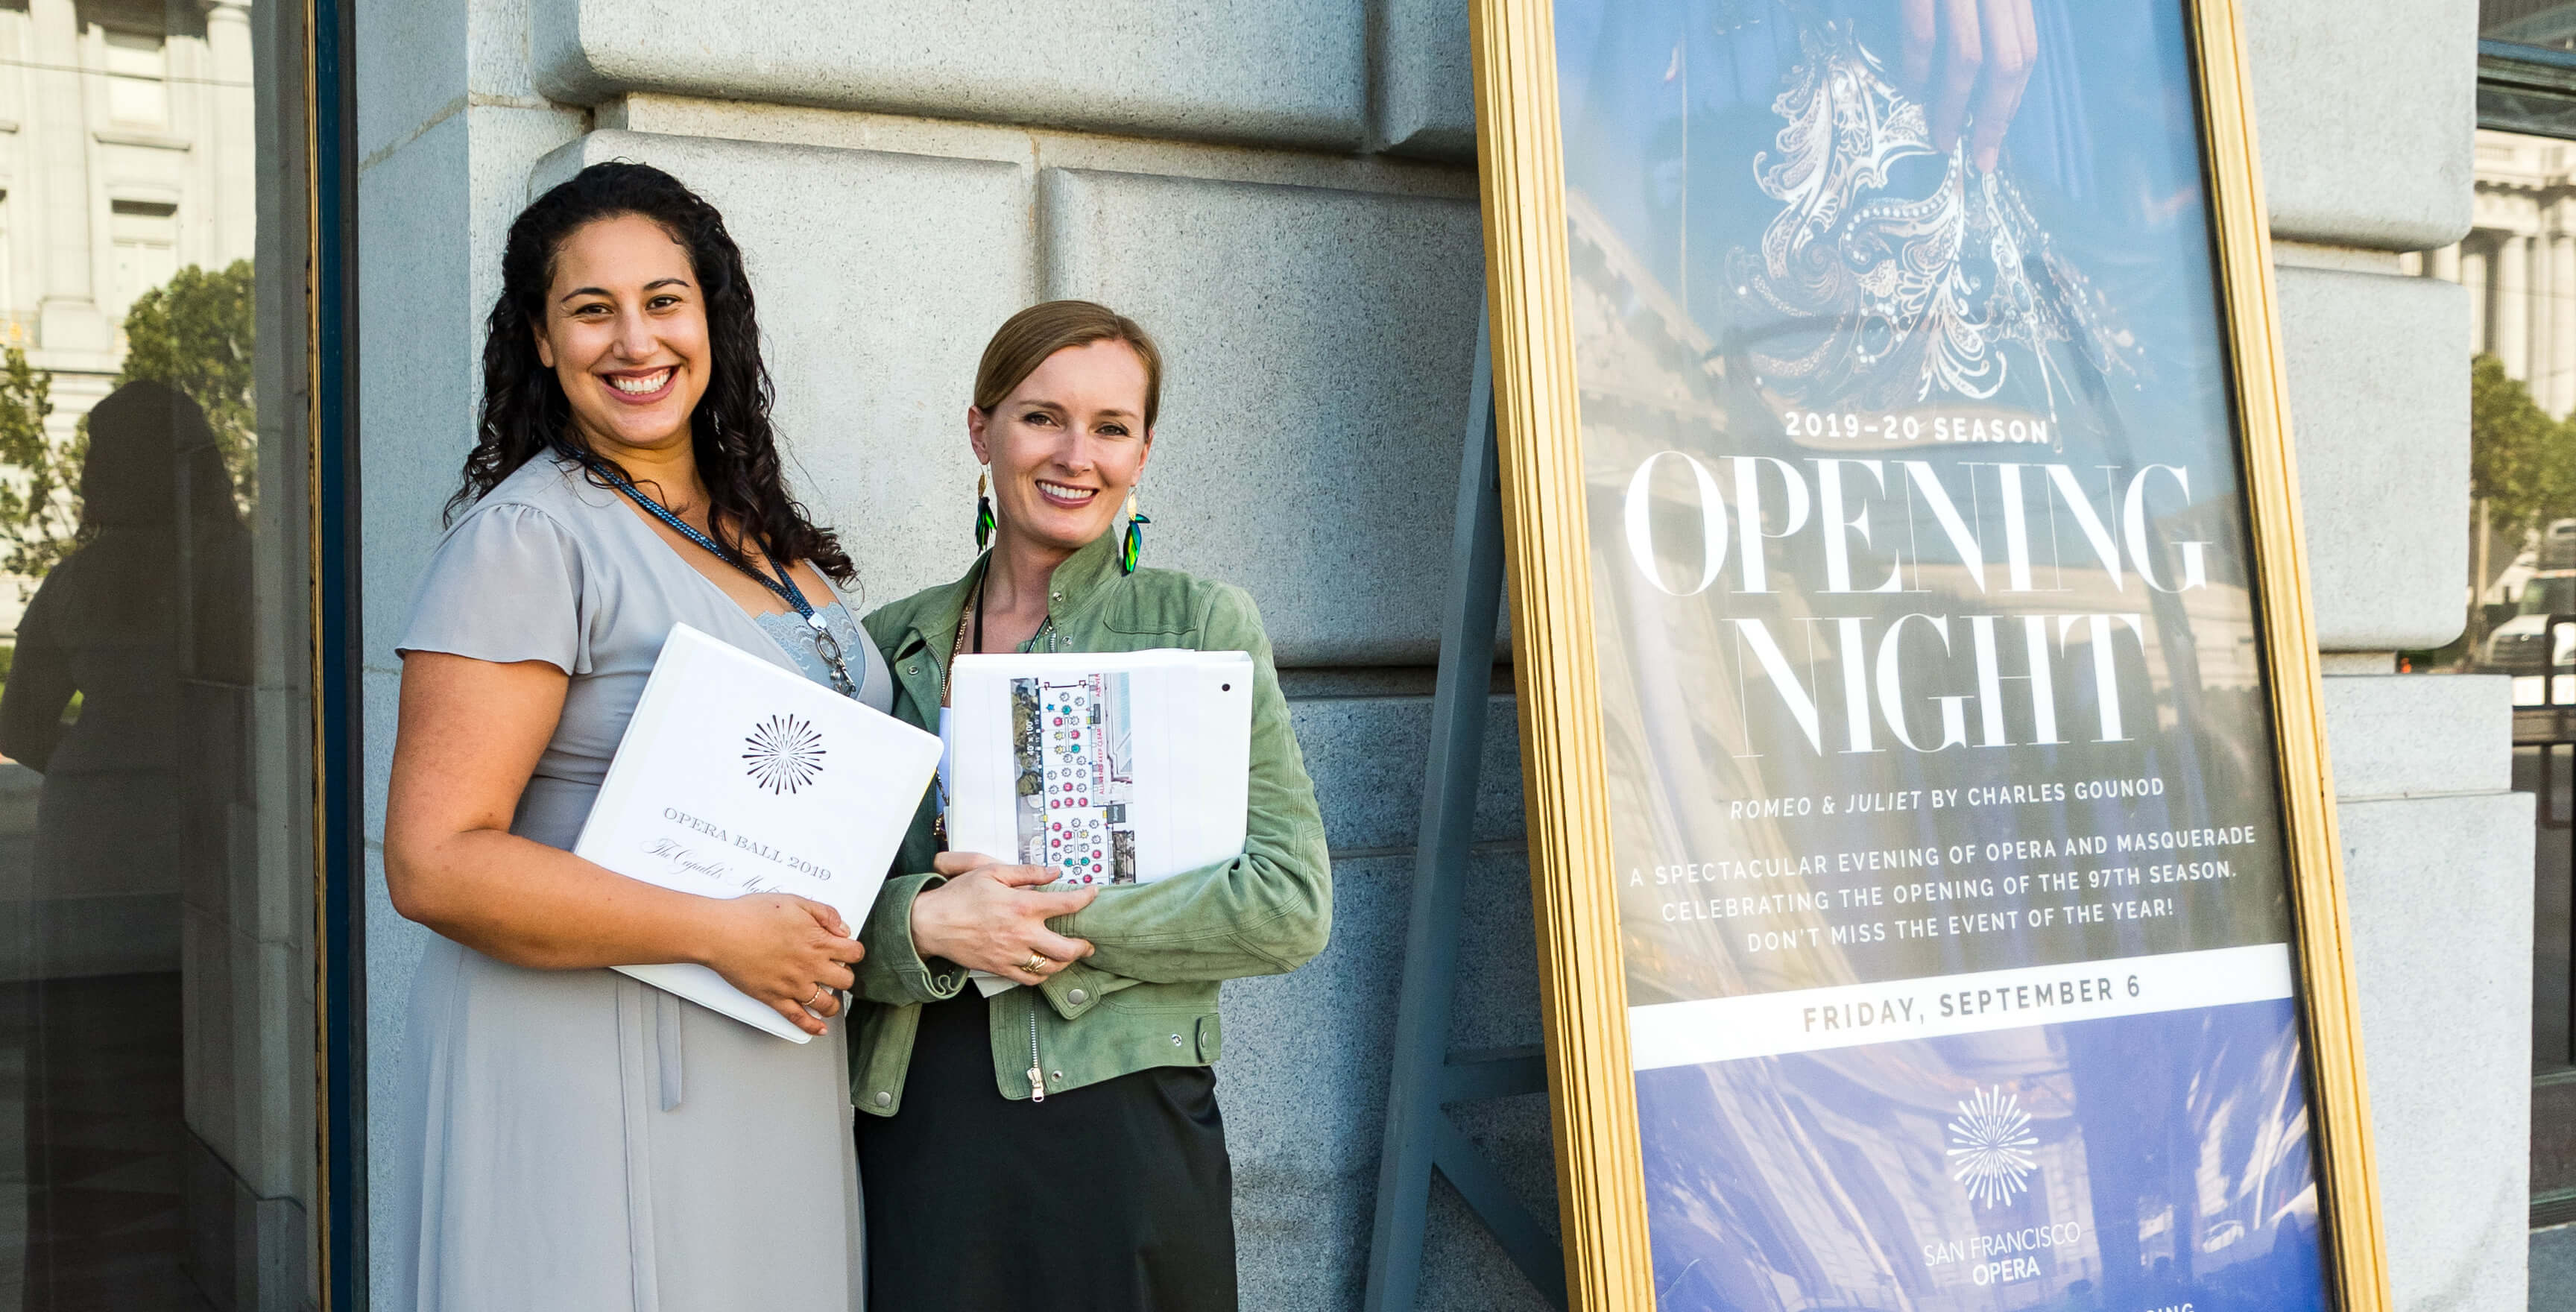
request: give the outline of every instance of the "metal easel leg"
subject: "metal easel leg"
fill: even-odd
[[[1449,1120],[1444,1103],[1544,1091],[1543,1063],[1536,1048],[1451,1054],[1448,1050],[1458,951],[1457,933],[1478,788],[1504,579],[1503,544],[1487,329],[1480,323],[1432,719],[1371,1253],[1363,1304],[1367,1312],[1410,1312],[1417,1298],[1432,1170],[1448,1179],[1527,1277],[1558,1309],[1566,1306],[1562,1253],[1471,1140]]]

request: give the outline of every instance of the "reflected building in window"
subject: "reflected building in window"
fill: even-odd
[[[2493,358],[2474,387],[2473,445],[2510,439],[2515,430],[2513,388],[2495,379],[2497,368],[2551,421],[2576,416],[2576,141],[2482,128],[2476,134],[2472,232],[2456,246],[2399,257],[2406,272],[2461,283],[2469,293],[2472,356]],[[2576,655],[2576,630],[2551,630],[2550,616],[2576,611],[2576,521],[2559,505],[2526,506],[2539,492],[2517,495],[2509,488],[2502,506],[2483,495],[2472,504],[2465,632],[2449,649],[2409,656],[2406,668],[2510,673],[2518,704],[2538,704],[2554,687],[2562,697],[2576,697],[2576,676],[2559,673],[2554,684],[2543,683],[2543,668],[2564,669]],[[2557,42],[2576,36],[2576,7],[2539,7],[2520,30],[2543,35],[2542,20],[2562,25]],[[2528,482],[2545,463],[2516,457],[2495,464]],[[2576,442],[2576,434],[2552,428],[2537,439],[2545,443]]]
[[[2463,284],[2471,294],[2472,353],[2496,355],[2508,376],[2526,384],[2534,400],[2555,418],[2576,410],[2576,142],[2482,129],[2477,134],[2473,232],[2458,245],[2405,258],[2411,271]]]
[[[51,426],[61,436],[110,391],[124,354],[121,325],[132,302],[188,265],[219,269],[254,256],[256,205],[253,39],[249,5],[148,0],[24,0],[0,7],[0,339],[27,352],[31,363],[53,376]]]

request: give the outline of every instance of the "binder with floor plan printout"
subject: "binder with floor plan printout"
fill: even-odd
[[[1242,853],[1246,826],[1252,660],[1247,653],[1161,649],[1142,652],[960,656],[953,665],[949,708],[943,717],[946,827],[951,850],[980,853],[1055,870],[1062,885],[1133,885],[1228,860]],[[1008,985],[994,976],[978,976],[979,986],[992,993]]]

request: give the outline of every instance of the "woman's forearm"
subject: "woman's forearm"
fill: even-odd
[[[508,832],[509,819],[557,725],[569,680],[562,670],[542,661],[498,664],[437,652],[414,652],[405,658],[400,719],[388,796],[385,844],[388,891],[398,912],[484,954],[525,967],[555,969],[712,960],[722,949],[723,903],[625,878],[565,851]]]
[[[1217,980],[1290,972],[1321,952],[1329,941],[1332,905],[1329,868],[1317,842],[1314,854],[1253,852],[1224,863],[1135,886],[1111,888],[1082,912],[1051,922],[1063,933],[1088,940],[1094,949],[1085,966],[1153,984]]]
[[[701,963],[810,1034],[822,1034],[839,1005],[824,994],[851,986],[849,966],[863,955],[839,912],[826,904],[775,892],[722,900],[689,895],[625,878],[569,853],[507,832],[510,818],[559,722],[570,676],[545,660],[499,663],[432,651],[413,651],[405,657],[399,725],[388,792],[385,845],[388,891],[398,912],[490,957],[529,968],[570,970],[618,965]]]
[[[500,830],[470,830],[438,840],[387,844],[388,888],[397,912],[477,951],[512,964],[539,970],[677,962],[709,963],[713,956],[717,901],[624,877],[565,851]]]

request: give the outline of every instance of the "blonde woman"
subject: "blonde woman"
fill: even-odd
[[[1151,338],[1133,321],[1088,301],[1056,301],[1025,310],[1000,328],[984,354],[964,427],[992,485],[993,543],[961,578],[873,612],[864,622],[894,674],[894,715],[933,727],[958,653],[1124,651],[1172,647],[1249,652],[1256,665],[1246,851],[1236,859],[1143,885],[1041,892],[1047,873],[982,854],[942,851],[926,805],[907,840],[892,879],[862,930],[860,1034],[851,1058],[869,1242],[869,1296],[879,1308],[1017,1312],[1033,1303],[1155,1312],[1228,1312],[1236,1306],[1230,1170],[1212,1068],[1220,1053],[1219,984],[1228,978],[1289,972],[1327,942],[1331,897],[1324,832],[1256,611],[1240,588],[1138,564],[1131,500],[1152,450],[1162,360]],[[965,983],[972,967],[1027,985],[986,999]]]

